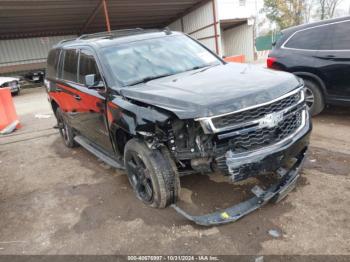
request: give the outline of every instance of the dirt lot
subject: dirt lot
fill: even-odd
[[[350,254],[350,109],[338,108],[331,108],[315,119],[310,154],[298,187],[283,201],[276,205],[270,204],[235,223],[223,226],[209,228],[199,227],[184,219],[172,209],[156,210],[146,207],[136,199],[123,172],[114,170],[97,159],[82,148],[72,150],[65,148],[56,130],[51,129],[55,122],[43,89],[37,88],[24,91],[19,97],[15,97],[15,104],[22,123],[21,130],[5,137],[0,137],[0,254],[185,254]],[[229,185],[219,176],[191,176],[182,178],[181,182],[183,187],[181,199],[184,205],[203,212],[220,207],[231,205],[249,191],[251,181],[237,185]],[[267,233],[271,228],[281,232],[281,236],[275,239]]]

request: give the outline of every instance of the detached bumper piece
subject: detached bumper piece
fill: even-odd
[[[290,170],[285,170],[279,173],[281,177],[280,181],[271,186],[266,190],[261,189],[260,187],[256,186],[251,190],[255,195],[255,197],[229,208],[209,214],[204,215],[200,216],[193,216],[189,214],[176,205],[171,206],[181,215],[199,225],[206,226],[210,226],[224,224],[237,221],[239,219],[261,207],[269,202],[276,203],[280,201],[285,197],[295,188],[299,177],[300,177],[299,172],[305,158],[305,153],[303,153],[301,157],[296,161]]]

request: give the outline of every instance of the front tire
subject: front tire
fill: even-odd
[[[323,95],[321,90],[318,84],[317,84],[313,81],[312,80],[304,79],[305,87],[305,95],[306,103],[309,109],[309,111],[312,116],[316,116],[322,112],[325,106]]]
[[[129,181],[137,196],[144,204],[157,208],[164,208],[176,202],[180,188],[180,183],[179,176],[177,172],[175,164],[171,158],[170,154],[166,148],[160,149],[149,149],[143,141],[138,139],[132,139],[125,145],[125,150],[124,159]]]
[[[63,114],[60,108],[57,108],[56,113],[57,122],[60,134],[65,144],[68,148],[72,148],[76,147],[76,144],[74,140],[74,134],[73,130],[65,120],[63,116]]]

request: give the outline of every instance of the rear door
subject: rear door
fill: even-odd
[[[350,20],[328,24],[323,26],[324,31],[323,35],[324,37],[316,56],[318,59],[318,68],[327,80],[328,94],[335,96],[350,99]]]
[[[79,129],[82,134],[91,141],[102,148],[104,150],[110,153],[114,153],[113,147],[110,139],[109,130],[106,117],[106,87],[94,54],[93,50],[86,48],[81,48],[80,50],[78,72],[78,84],[77,88],[80,92],[80,105],[77,116],[77,120],[79,121]],[[85,76],[94,74],[96,77],[96,83],[100,83],[101,87],[100,88],[88,87],[85,81]]]
[[[71,126],[76,129],[78,128],[78,123],[76,118],[77,112],[79,109],[79,91],[75,87],[77,84],[77,75],[78,55],[78,51],[75,49],[67,49],[61,51],[61,54],[58,67],[58,71],[57,76],[52,93],[50,93],[52,97],[56,100],[60,107],[66,117],[66,119]]]

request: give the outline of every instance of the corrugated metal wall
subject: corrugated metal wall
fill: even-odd
[[[198,40],[209,48],[216,53],[215,34],[214,25],[213,2],[209,0],[209,2],[193,11],[169,25],[169,28],[174,31],[178,31],[186,33]],[[220,39],[220,26],[218,22],[217,26],[218,34],[219,53],[221,53],[220,44],[221,40]]]
[[[222,39],[223,41],[222,43],[225,56],[242,55],[241,54],[245,55],[247,63],[254,61],[254,26],[246,24],[240,25],[231,29],[226,30],[222,30],[223,35]]]
[[[9,40],[0,40],[0,72],[3,71],[16,70],[17,66],[26,65],[33,64],[37,64],[39,65],[46,62],[47,55],[52,46],[56,44],[60,41],[66,39],[74,38],[77,36],[71,35],[65,36],[46,37],[34,38],[17,39]]]

